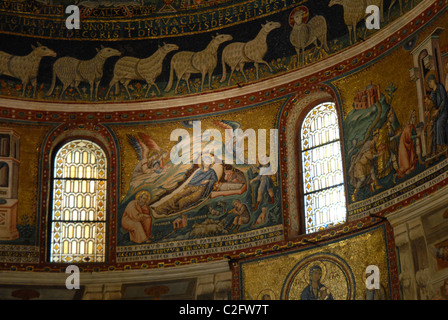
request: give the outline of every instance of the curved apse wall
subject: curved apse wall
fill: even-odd
[[[163,34],[170,23],[180,23],[190,8],[179,6],[176,13],[157,13],[157,4],[145,20],[141,7],[132,11],[134,16],[114,17],[119,39],[102,38],[96,33],[50,34],[55,27],[48,24],[37,31],[30,26],[39,23],[39,14],[22,15],[25,10],[38,10],[52,18],[50,6],[8,8],[5,1],[2,8],[5,21],[1,34],[1,51],[18,56],[30,54],[32,44],[38,49],[45,46],[58,55],[44,57],[39,65],[35,98],[31,85],[26,86],[24,95],[21,79],[4,73],[0,78],[0,103],[1,127],[14,130],[20,138],[20,168],[14,179],[18,184],[16,234],[0,241],[3,249],[2,268],[8,270],[20,263],[33,266],[34,270],[53,269],[47,265],[48,215],[50,211],[52,156],[58,142],[73,137],[96,137],[108,151],[110,158],[110,175],[108,237],[108,262],[95,267],[101,270],[120,269],[131,264],[134,268],[178,265],[216,260],[228,255],[249,256],[274,248],[300,244],[301,239],[314,236],[301,236],[301,205],[297,199],[296,127],[304,109],[325,98],[336,102],[340,115],[349,221],[356,221],[371,214],[386,215],[429,194],[446,183],[444,176],[445,154],[442,147],[433,156],[429,150],[432,140],[425,100],[429,90],[424,82],[428,74],[435,74],[439,83],[444,83],[447,71],[446,1],[407,2],[399,19],[399,5],[393,6],[390,18],[379,31],[368,31],[354,45],[350,44],[341,6],[318,6],[310,2],[299,3],[305,14],[301,23],[309,23],[313,17],[320,15],[326,19],[328,49],[307,47],[302,65],[296,65],[294,46],[289,39],[298,3],[283,2],[281,8],[274,8],[272,2],[250,2],[261,7],[246,22],[238,21],[238,15],[229,9],[238,10],[243,4],[226,4],[221,7],[196,8],[196,17],[213,16],[211,8],[234,22],[213,29],[199,30],[199,22],[193,20],[182,27],[194,29],[181,38],[171,25],[170,34]],[[127,206],[141,189],[150,192],[153,207],[185,181],[197,169],[193,165],[184,167],[168,166],[156,174],[138,178],[132,175],[140,162],[134,142],[150,138],[161,150],[170,151],[177,142],[170,140],[169,133],[176,129],[184,129],[193,136],[193,120],[201,120],[201,130],[218,129],[224,135],[225,126],[230,124],[245,129],[279,129],[279,170],[272,178],[274,202],[266,195],[255,211],[256,195],[249,181],[255,177],[250,169],[236,166],[224,166],[218,177],[222,183],[232,172],[239,181],[233,185],[221,183],[208,196],[183,212],[153,217],[151,243],[133,242],[122,224],[122,217]],[[63,58],[70,57],[83,61],[93,58],[102,44],[122,54],[106,59],[96,98],[90,99],[90,86],[82,80],[78,88],[68,87],[61,96],[63,83],[58,77],[53,93],[49,95],[54,70],[63,70]],[[185,81],[179,81],[178,92],[166,88],[177,52],[201,52],[217,33],[232,35],[216,48],[216,65],[211,78],[212,90],[198,72],[191,75],[189,92]],[[265,37],[266,53],[262,44],[254,52],[262,54],[268,65],[260,64],[258,80],[253,60],[246,63],[246,79],[237,69],[229,80],[231,69],[227,68],[227,77],[221,83],[224,49],[234,43],[246,43],[255,38],[265,20],[277,22]],[[178,46],[150,66],[142,67],[140,73],[150,71],[160,91],[132,75],[128,93],[119,81],[119,92],[106,99],[108,88],[121,57],[131,57],[123,67],[138,66],[137,60],[151,56],[165,42]],[[237,229],[228,230],[236,216],[230,212],[239,203],[247,206],[250,220]],[[99,12],[113,14],[106,7],[84,10],[86,26],[92,29]],[[138,20],[153,24],[155,35],[138,36]],[[375,165],[360,159],[368,145],[374,146]],[[13,27],[14,19],[22,19],[29,27],[18,30]],[[406,148],[405,135],[414,142],[413,154]],[[391,131],[392,143],[383,143]],[[157,25],[163,22],[168,25],[163,30]],[[55,14],[56,21],[62,21],[61,14]],[[321,234],[336,237],[329,230]],[[426,49],[428,56],[420,55]]]

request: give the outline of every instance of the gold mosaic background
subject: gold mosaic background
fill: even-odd
[[[353,108],[353,104],[356,92],[362,90],[371,84],[380,85],[381,93],[384,94],[387,86],[392,83],[397,87],[391,106],[393,107],[399,121],[402,124],[406,123],[412,109],[418,110],[418,100],[416,83],[410,80],[409,71],[414,65],[411,51],[406,51],[402,46],[398,49],[393,51],[385,57],[359,71],[332,82],[339,94],[342,102],[341,111],[342,109],[343,120]],[[418,37],[417,42],[413,49],[417,47],[421,41],[427,37],[438,27],[445,29],[440,37],[439,42],[442,53],[446,53],[448,45],[448,23],[447,14],[443,14],[430,25],[418,33]]]
[[[263,299],[264,295],[269,295],[271,299],[278,300],[282,298],[282,289],[288,276],[302,260],[316,256],[324,257],[333,255],[338,256],[340,261],[347,264],[351,270],[355,281],[354,286],[356,290],[355,300],[365,299],[366,266],[377,265],[380,271],[380,285],[385,288],[386,295],[390,300],[388,259],[385,251],[386,245],[385,233],[383,228],[376,228],[363,233],[327,245],[297,252],[276,256],[269,258],[241,263],[241,299],[250,300]],[[335,300],[345,299],[349,289],[342,270],[334,263],[322,260],[308,263],[297,275],[290,288],[290,299],[300,299],[300,294],[308,283],[308,269],[317,262],[323,269],[321,281],[331,292]]]
[[[17,224],[32,225],[36,224],[38,212],[38,167],[40,163],[41,147],[45,137],[53,126],[42,124],[36,125],[22,124],[6,122],[0,122],[0,127],[5,128],[10,128],[16,130],[20,136],[20,158],[18,192],[19,203],[18,201]]]
[[[409,79],[409,70],[413,65],[412,55],[402,48],[392,52],[386,59],[379,60],[378,62],[367,67],[361,71],[347,76],[333,83],[339,92],[342,103],[342,114],[344,120],[353,108],[354,97],[357,92],[363,90],[371,84],[380,86],[381,93],[385,94],[386,87],[393,83],[397,89],[391,105],[394,109],[400,123],[406,123],[413,108],[418,112],[417,93],[416,84]]]
[[[117,138],[120,150],[121,162],[120,161],[121,175],[121,200],[126,195],[134,168],[138,161],[137,156],[133,148],[127,141],[127,134],[135,135],[139,132],[143,132],[151,137],[157,143],[160,148],[169,152],[176,145],[177,141],[170,141],[170,135],[173,130],[181,128],[190,132],[190,136],[193,137],[193,129],[186,129],[178,120],[173,122],[152,124],[136,125],[128,126],[124,125],[112,126],[112,129]],[[254,129],[257,134],[257,129],[266,129],[267,136],[266,145],[266,153],[269,154],[270,143],[269,138],[269,130],[278,128],[276,123],[279,111],[286,99],[282,99],[276,101],[267,103],[241,111],[227,113],[203,118],[200,117],[189,119],[193,121],[201,121],[202,132],[208,129],[216,129],[220,130],[223,141],[225,138],[225,133],[224,129],[217,126],[213,121],[220,120],[228,120],[235,121],[241,124],[241,129],[244,131],[248,129]],[[274,183],[278,184],[277,177],[275,174],[272,178]]]

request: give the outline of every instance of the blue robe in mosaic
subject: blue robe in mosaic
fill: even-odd
[[[436,146],[444,145],[448,145],[448,128],[447,124],[448,116],[448,100],[447,93],[444,86],[440,82],[437,86],[436,90],[432,91],[430,97],[434,104],[434,106],[439,112],[434,120],[433,135],[433,141],[432,152],[434,153],[436,150]]]

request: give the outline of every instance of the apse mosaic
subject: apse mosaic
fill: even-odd
[[[2,261],[39,262],[42,257],[39,246],[45,226],[41,219],[47,212],[42,210],[49,189],[41,184],[47,171],[41,169],[52,149],[48,146],[56,138],[55,127],[61,132],[89,125],[119,151],[111,156],[117,177],[109,187],[117,192],[112,209],[112,257],[116,263],[182,258],[198,255],[204,258],[251,247],[270,245],[285,240],[286,229],[293,224],[299,229],[302,207],[292,210],[292,201],[285,203],[295,189],[288,184],[297,178],[288,176],[289,170],[300,162],[281,157],[281,170],[269,177],[261,178],[259,165],[217,164],[215,154],[201,164],[176,165],[170,161],[169,153],[181,141],[171,140],[168,134],[179,127],[193,133],[195,121],[201,121],[202,130],[215,129],[224,134],[225,129],[278,129],[281,133],[292,135],[282,120],[302,111],[296,108],[299,99],[306,100],[312,90],[333,94],[340,112],[342,160],[345,185],[341,187],[341,164],[334,162],[335,185],[345,189],[349,221],[379,212],[385,215],[425,196],[447,183],[448,171],[446,122],[448,61],[448,26],[445,9],[437,13],[437,18],[412,34],[406,28],[380,44],[377,49],[364,53],[343,65],[334,74],[328,69],[327,81],[319,84],[315,75],[295,81],[277,90],[270,88],[250,96],[213,102],[209,105],[182,106],[165,110],[90,114],[13,110],[3,109],[1,128],[16,131],[20,139],[20,165],[18,174],[12,175],[14,158],[0,161],[0,192],[6,190],[15,182],[18,196],[8,198],[8,210],[16,213],[16,220],[6,222],[0,213],[0,225],[14,225],[1,240]],[[255,27],[227,26],[224,33],[206,30],[181,36],[115,41],[70,41],[70,46],[64,45],[68,39],[24,36],[2,32],[0,94],[9,97],[51,100],[97,102],[127,101],[176,96],[235,86],[281,74],[324,58],[325,46],[317,49],[313,43],[304,53],[296,51],[290,41],[291,27],[289,21],[297,19],[322,25],[324,19],[314,19],[319,11],[310,0],[270,14],[268,19],[254,19],[244,22]],[[320,257],[316,263],[321,269],[321,283],[335,299],[351,297],[355,294],[348,258],[330,260]],[[324,33],[316,35],[318,48],[325,40],[332,55],[347,47],[350,43],[342,15],[329,19],[334,9],[343,12],[341,5],[321,9],[328,25],[326,39]],[[283,290],[274,290],[276,297],[299,297],[307,286],[312,262],[304,259],[304,265],[290,265],[295,273]],[[271,29],[266,35],[266,54],[257,68],[253,61],[236,66],[247,43],[263,28]],[[434,240],[441,270],[446,268],[446,239],[442,237]],[[102,4],[87,6],[92,17],[100,13],[123,8]],[[188,7],[187,1],[170,3],[178,15]],[[200,44],[217,51],[217,55],[208,61],[208,53],[199,50]],[[157,12],[165,3],[153,2],[155,13],[167,17],[174,12]],[[2,131],[0,135],[0,152],[4,155],[7,134]],[[195,63],[204,63],[203,74],[191,72]],[[260,288],[252,297],[272,293],[273,288]],[[344,283],[346,290],[338,292],[334,288],[335,279]],[[399,1],[391,7],[391,20],[398,15]],[[218,1],[210,1],[194,8],[212,8]],[[369,57],[373,54],[379,57],[364,64],[361,55]],[[227,65],[225,77],[218,71],[223,62]],[[294,148],[282,140],[280,150]],[[410,10],[412,1],[403,2],[403,10]],[[25,56],[32,49],[37,59]],[[25,87],[16,75],[30,82]],[[227,1],[220,1],[223,8],[231,4]],[[91,86],[84,80],[93,75]],[[292,86],[298,93],[287,91]],[[89,61],[86,55],[97,57]],[[296,10],[297,5],[308,9]],[[144,80],[135,79],[146,74]]]
[[[38,202],[39,191],[36,187],[38,184],[39,170],[38,166],[39,160],[39,151],[46,135],[52,130],[53,125],[42,124],[38,125],[34,124],[30,124],[25,127],[21,124],[6,122],[0,122],[0,200],[1,204],[0,219],[0,240],[4,243],[9,243],[25,247],[35,245],[37,233],[36,233],[39,215]],[[7,255],[7,251],[0,250],[2,255]]]
[[[447,42],[446,23],[444,20],[439,26],[427,29],[401,45],[385,59],[370,64],[358,72],[349,73],[332,82],[342,102],[341,107],[343,123],[345,173],[348,192],[349,214],[355,218],[361,214],[374,213],[397,204],[421,191],[434,186],[446,176],[448,135],[446,131],[447,93]]]
[[[157,252],[178,256],[182,256],[184,250],[207,252],[217,252],[246,246],[250,243],[269,243],[283,238],[281,198],[278,173],[268,174],[263,173],[267,167],[257,161],[253,163],[248,161],[250,145],[255,146],[257,142],[247,137],[235,135],[219,142],[212,130],[218,130],[224,138],[226,129],[244,130],[274,129],[278,113],[285,100],[276,101],[235,112],[225,113],[219,116],[147,125],[111,125],[121,146],[122,176],[122,194],[117,214],[118,226],[117,239],[119,259],[139,258],[157,256]],[[169,133],[177,129],[185,129],[192,138],[170,141]],[[174,163],[172,154],[187,150],[192,161],[188,163]],[[271,150],[272,140],[267,138],[266,155],[272,163]],[[223,158],[229,147],[234,151],[231,163]],[[202,132],[202,138],[195,140],[194,132]],[[237,153],[237,147],[245,152]],[[259,132],[254,138],[260,139]]]
[[[256,257],[234,264],[233,273],[236,285],[232,298],[248,300],[393,300],[399,297],[397,286],[397,268],[390,255],[393,251],[388,250],[388,243],[384,224],[365,229],[356,235],[345,236],[337,241],[301,249],[290,249],[288,253],[280,254],[272,253],[263,257]],[[370,273],[365,273],[368,265],[377,265],[380,275],[380,283],[377,289],[366,288],[366,280]],[[386,248],[386,250],[373,250],[380,247]],[[353,252],[354,247],[357,251]]]
[[[192,1],[188,0],[142,1],[80,1],[78,5],[81,11],[81,29],[66,29],[64,7],[71,1],[0,1],[0,96],[51,101],[96,102],[139,101],[195,94],[244,85],[301,68],[335,54],[352,45],[362,42],[375,33],[376,29],[367,29],[363,19],[367,3],[355,1],[357,5],[352,8],[349,1],[332,0],[318,1],[300,1],[296,0],[274,1],[257,0],[245,1]],[[385,26],[413,8],[419,1],[392,1],[374,0],[373,3],[382,9],[382,26]]]

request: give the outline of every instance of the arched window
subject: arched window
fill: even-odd
[[[72,263],[83,262],[105,262],[106,241],[107,159],[104,150],[97,144],[91,141],[81,139],[67,142],[58,149],[53,160],[52,189],[52,210],[50,216],[50,228],[51,232],[50,249],[50,262]]]
[[[346,221],[346,206],[344,186],[344,181],[339,130],[338,117],[334,103],[327,102],[319,104],[308,113],[303,121],[301,128],[301,153],[303,182],[304,212],[304,218],[306,233],[316,232]]]

